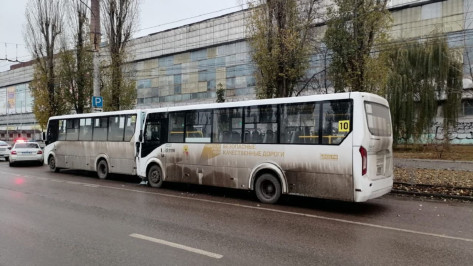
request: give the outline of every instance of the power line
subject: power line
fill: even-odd
[[[130,49],[135,51],[134,55],[137,56],[144,54],[151,53],[160,53],[160,52],[164,53],[167,49],[163,48],[161,49],[157,49],[140,52],[135,52],[144,49],[137,46],[139,45],[133,45]],[[211,12],[192,17],[187,18],[163,24],[156,26],[140,29],[141,30],[147,29],[173,23],[198,17],[219,12],[226,10],[235,8],[241,6],[235,6]],[[190,50],[199,48],[202,46],[200,40],[193,42],[188,42],[184,45],[179,47],[173,46],[174,50],[177,49],[183,49]],[[406,31],[410,29],[425,27],[433,25],[440,25],[443,23],[433,23],[416,26],[406,28],[392,29],[395,30],[402,30]],[[411,22],[400,23],[393,26],[399,26],[405,24],[413,24],[419,21]],[[231,30],[237,28],[241,28],[241,26],[235,26],[229,27],[221,31],[227,30]],[[226,41],[244,41],[246,38],[236,38]],[[215,41],[208,46],[216,45],[220,44],[220,41],[215,42]],[[162,45],[164,45],[171,43],[171,41],[166,42],[166,39]],[[216,26],[209,26],[203,29],[214,28]],[[460,21],[465,22],[462,20],[457,20],[452,22],[458,22]],[[466,13],[470,13],[473,11],[463,12]],[[422,38],[416,38],[418,40]],[[182,39],[187,40],[188,38]],[[218,32],[213,32],[218,34]],[[133,41],[138,39],[134,39]]]
[[[212,14],[218,13],[224,11],[241,7],[241,5],[237,5],[239,6],[235,6],[222,9],[215,11],[210,12],[194,16],[181,19],[153,26],[144,28],[138,29],[132,32],[138,32],[154,28],[156,28],[176,23],[181,22],[188,20],[205,16]]]

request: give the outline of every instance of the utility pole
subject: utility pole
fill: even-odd
[[[94,46],[93,67],[94,68],[93,73],[93,96],[100,97],[100,80],[99,63],[100,65],[99,58],[99,53],[101,40],[100,19],[100,5],[99,0],[91,0],[91,13],[90,34],[91,42]]]

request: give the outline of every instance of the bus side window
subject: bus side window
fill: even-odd
[[[46,140],[48,144],[52,143],[58,140],[59,128],[59,121],[57,120],[50,120],[48,125],[47,136]]]
[[[107,139],[108,119],[108,117],[103,117],[101,118],[94,118],[94,122],[93,139],[95,141],[106,141]]]
[[[281,127],[286,132],[282,132],[280,139],[281,143],[302,144],[319,144],[319,129],[320,103],[305,103],[303,104],[288,104],[281,106],[281,113],[280,115]]]
[[[180,143],[184,142],[184,121],[185,113],[183,112],[179,112],[177,113],[170,113],[169,116],[168,137],[168,141],[174,143]]]
[[[108,136],[108,140],[111,141],[123,141],[124,137],[125,121],[125,116],[113,116],[109,118]]]
[[[351,101],[341,100],[333,101],[327,102],[323,104],[322,122],[323,128],[322,144],[336,145],[340,144],[343,140],[351,131],[351,127],[350,123],[352,120],[352,112]],[[339,126],[339,121],[348,121],[348,129],[340,131]]]
[[[78,140],[79,134],[79,119],[69,119],[67,120],[66,133],[66,140]]]
[[[245,143],[265,143],[272,144],[277,143],[278,126],[277,121],[277,105],[262,105],[260,106],[253,106],[245,108],[245,130],[247,129],[251,131],[251,138],[245,139]]]
[[[160,137],[159,139],[160,133],[160,125],[159,121],[148,121],[146,125],[145,134],[145,141],[148,142],[155,142],[160,141]]]
[[[130,141],[132,137],[134,134],[136,122],[136,115],[127,115],[126,117],[125,134],[124,141]]]
[[[215,109],[213,115],[213,143],[241,143],[243,108],[224,108],[222,109]]]
[[[58,140],[66,140],[66,128],[67,120],[59,120],[59,123]]]
[[[88,141],[92,140],[92,118],[82,118],[84,119],[80,119],[80,125],[79,136],[79,140]]]
[[[211,137],[212,115],[212,111],[188,111],[186,114],[186,131],[185,142],[211,142]]]

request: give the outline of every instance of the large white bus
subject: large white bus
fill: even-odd
[[[99,178],[104,179],[111,173],[136,175],[136,151],[143,113],[139,110],[131,110],[129,111],[123,111],[54,116],[49,119],[45,139],[44,158],[45,164],[48,164],[50,169],[55,172],[66,168],[92,171],[96,171]]]
[[[392,126],[388,102],[382,97],[367,93],[346,93],[223,103],[205,104],[147,110],[137,158],[137,175],[154,187],[160,187],[164,181],[181,182],[239,189],[254,190],[259,200],[265,203],[275,203],[282,194],[288,194],[359,202],[384,195],[391,190],[393,182]]]

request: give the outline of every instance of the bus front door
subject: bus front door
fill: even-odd
[[[166,160],[164,152],[162,146],[165,142],[166,134],[165,126],[167,125],[165,115],[161,113],[150,113],[147,117],[145,123],[143,134],[143,139],[141,145],[139,160],[140,175],[145,176],[147,175],[146,171],[148,163],[161,163],[162,166],[165,167]]]

